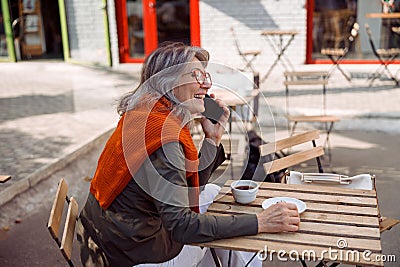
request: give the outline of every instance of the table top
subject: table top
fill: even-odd
[[[400,12],[395,12],[393,13],[367,13],[366,16],[368,18],[381,18],[385,19],[396,18],[400,18]]]
[[[273,29],[270,29],[262,31],[261,35],[293,35],[293,36],[299,33],[298,31],[294,30],[287,30]]]
[[[309,253],[315,253],[317,259],[351,264],[364,265],[383,266],[382,262],[378,260],[381,255],[381,246],[376,192],[372,190],[358,190],[333,187],[309,185],[294,185],[274,183],[261,183],[256,200],[246,205],[236,203],[231,194],[229,187],[233,180],[229,180],[208,210],[207,214],[222,215],[258,213],[262,211],[261,203],[266,199],[273,197],[291,197],[299,199],[305,202],[307,206],[306,211],[300,215],[301,219],[299,231],[295,233],[258,234],[253,236],[238,237],[197,244],[201,246],[255,252],[268,248],[269,255],[275,253],[274,260],[278,251],[283,250],[288,260],[288,253],[293,256],[292,251],[304,256],[307,261]],[[332,251],[331,255],[325,251]],[[368,254],[363,254],[366,250]]]

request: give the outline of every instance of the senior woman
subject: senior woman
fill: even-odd
[[[225,159],[223,148],[220,143],[229,115],[229,109],[219,100],[215,100],[224,111],[217,124],[203,117],[200,120],[206,139],[198,153],[190,135],[191,119],[204,111],[204,97],[211,85],[211,77],[205,70],[209,57],[208,52],[201,48],[189,46],[179,43],[166,43],[149,55],[143,64],[140,84],[137,89],[122,98],[118,110],[121,117],[117,126],[101,154],[86,203],[80,215],[78,225],[78,239],[81,244],[81,260],[84,266],[194,266],[202,260],[206,250],[187,244],[244,235],[252,235],[263,232],[297,231],[300,221],[296,206],[288,203],[277,204],[258,214],[244,215],[218,216],[203,214],[220,189],[217,185],[207,184],[211,174]]]

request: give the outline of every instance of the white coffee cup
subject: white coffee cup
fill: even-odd
[[[251,202],[254,201],[258,192],[259,185],[258,183],[251,180],[239,180],[232,183],[231,186],[233,196],[236,202],[243,204],[246,204]]]

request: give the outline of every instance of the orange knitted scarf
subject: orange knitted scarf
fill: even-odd
[[[108,141],[99,159],[96,171],[90,187],[90,191],[99,202],[102,208],[107,209],[114,199],[119,195],[142,165],[146,158],[157,150],[164,144],[171,142],[179,142],[183,145],[185,157],[186,177],[188,181],[188,186],[194,188],[194,190],[189,190],[189,203],[192,210],[198,212],[199,196],[198,157],[198,153],[191,136],[188,126],[180,127],[181,122],[175,116],[170,113],[172,107],[169,101],[163,97],[155,103],[154,107],[149,111],[147,107],[142,106],[126,112],[121,118],[117,127]]]

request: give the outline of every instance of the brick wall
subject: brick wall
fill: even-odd
[[[294,65],[304,64],[306,49],[306,11],[303,7],[306,0],[200,0],[201,45],[210,52],[212,61],[225,64],[235,68],[243,67],[244,63],[238,53],[231,33],[230,28],[234,27],[242,50],[261,50],[262,52],[255,61],[254,66],[263,76],[276,57],[266,39],[260,35],[263,29],[279,29],[290,30],[295,29],[300,32],[293,41],[286,54]],[[71,55],[72,59],[95,62],[106,64],[105,42],[102,10],[100,8],[102,0],[88,0],[84,1],[74,0],[66,0]],[[115,9],[113,1],[109,1],[108,5],[111,45],[113,65],[119,65],[117,30],[116,26]],[[274,71],[282,71],[278,66]]]
[[[107,64],[106,48],[105,41],[105,32],[103,19],[102,0],[69,0],[65,1],[66,7],[68,30],[71,59],[86,62],[97,63],[103,65]]]
[[[226,64],[232,67],[240,68],[244,66],[243,62],[236,49],[230,29],[231,25],[235,30],[240,43],[240,47],[244,50],[260,50],[263,52],[257,58],[254,65],[261,75],[265,74],[267,69],[276,57],[266,39],[260,35],[263,29],[275,29],[290,30],[295,29],[300,32],[295,38],[287,51],[287,56],[294,65],[304,64],[305,60],[306,46],[306,11],[303,7],[306,0],[210,0],[200,0],[201,45],[210,52],[212,61]],[[274,71],[282,69],[277,67]]]

